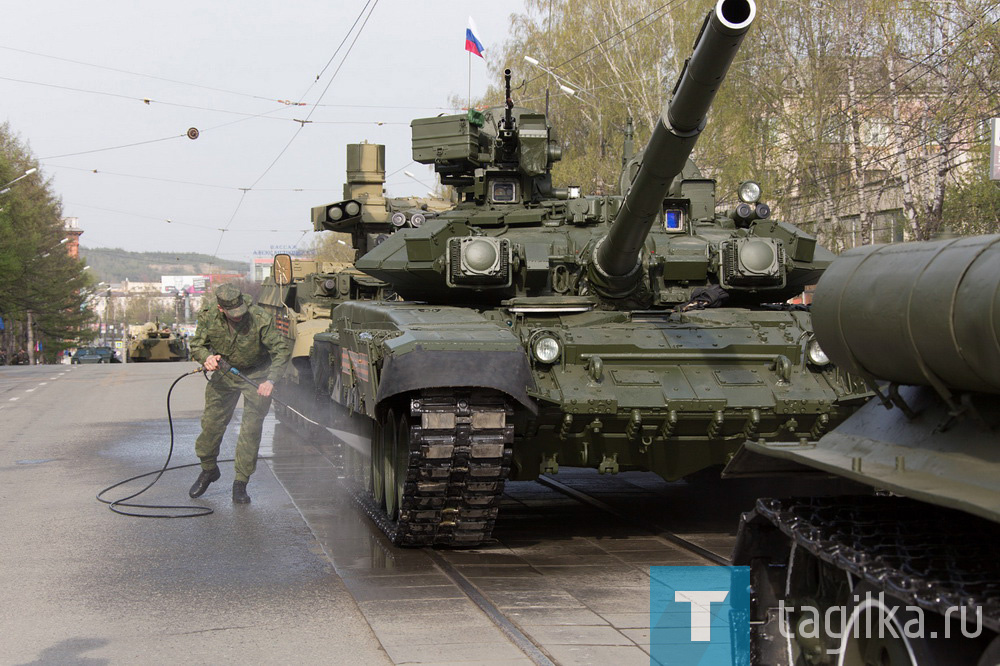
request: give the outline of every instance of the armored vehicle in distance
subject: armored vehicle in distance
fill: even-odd
[[[550,169],[562,152],[545,115],[513,105],[508,69],[504,107],[412,121],[414,161],[431,165],[460,198],[454,208],[434,215],[400,215],[401,228],[356,259],[356,269],[387,284],[400,300],[346,300],[332,308],[330,330],[314,336],[310,366],[316,393],[373,420],[372,448],[347,455],[353,477],[365,488],[369,513],[397,545],[473,545],[489,539],[506,479],[534,479],[565,466],[593,467],[603,473],[648,469],[672,480],[721,464],[730,475],[767,472],[766,459],[745,449],[745,441],[815,441],[871,395],[862,382],[831,365],[813,335],[809,312],[780,304],[817,280],[834,256],[793,225],[772,219],[755,183],[741,186],[741,205],[725,214],[716,213],[716,186],[689,159],[712,100],[757,12],[753,0],[721,0],[707,17],[693,51],[644,151],[625,165],[623,195],[582,196],[578,187],[554,187]],[[313,221],[327,228],[345,230],[358,206],[343,202],[313,210]]]
[[[148,322],[142,326],[134,327],[134,332],[130,333],[126,352],[128,362],[186,361],[189,357],[189,352],[186,341],[168,327],[163,327],[153,322]]]

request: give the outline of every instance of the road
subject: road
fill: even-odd
[[[162,465],[169,442],[164,396],[171,381],[194,364],[152,364],[0,367],[0,501],[5,508],[0,553],[0,662],[5,664],[264,663],[391,663],[357,606],[267,464],[260,465],[250,484],[253,504],[233,507],[230,498],[232,465],[225,466],[223,478],[195,503],[213,507],[217,513],[203,518],[168,520],[137,519],[115,515],[93,498],[103,486]],[[178,463],[194,462],[192,439],[197,435],[204,379],[195,375],[179,383],[173,397]],[[144,498],[154,503],[185,503],[195,469],[168,473]],[[222,454],[232,457],[236,428],[225,439]]]
[[[170,383],[194,364],[160,364],[0,367],[0,500],[6,509],[0,551],[0,664],[248,663],[277,664],[650,664],[649,566],[714,564],[677,541],[678,537],[725,558],[731,550],[740,513],[762,494],[790,495],[820,491],[812,480],[806,488],[768,482],[665,482],[654,475],[630,472],[611,477],[588,470],[561,470],[555,479],[610,506],[612,513],[535,482],[509,482],[492,544],[465,550],[394,548],[373,526],[343,487],[342,444],[334,437],[303,439],[270,416],[266,422],[259,467],[248,488],[254,502],[246,507],[231,504],[232,463],[222,463],[223,478],[197,501],[186,498],[197,469],[170,470],[140,501],[158,504],[190,504],[215,509],[211,516],[185,519],[140,519],[115,515],[93,497],[113,482],[161,467],[170,444],[165,399]],[[198,435],[204,379],[197,374],[180,381],[171,397],[176,441],[174,464],[194,463],[193,440]],[[339,428],[341,440],[365,436],[364,424],[346,418]],[[232,426],[223,443],[222,456],[231,458],[237,433]]]

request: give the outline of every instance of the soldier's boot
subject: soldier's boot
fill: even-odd
[[[211,470],[202,470],[196,481],[189,490],[189,496],[192,498],[200,497],[207,489],[211,483],[221,478],[221,472],[217,466]]]
[[[239,481],[234,481],[232,493],[234,503],[239,504],[247,504],[251,502],[251,499],[246,490],[247,486],[247,482]]]

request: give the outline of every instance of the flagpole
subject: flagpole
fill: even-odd
[[[467,51],[468,59],[468,96],[469,100],[468,107],[471,112],[472,107],[471,88],[471,51]]]

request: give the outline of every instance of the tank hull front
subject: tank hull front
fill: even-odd
[[[512,409],[514,433],[511,479],[531,479],[564,466],[592,467],[604,472],[648,470],[673,480],[730,460],[747,440],[813,442],[870,396],[860,383],[829,366],[820,368],[806,361],[805,348],[811,337],[808,313],[773,310],[715,309],[682,314],[601,312],[527,316],[505,309],[483,311],[406,303],[346,303],[335,310],[331,330],[316,337],[313,371],[318,388],[339,404],[374,419],[395,402],[431,389],[490,389],[505,395]],[[529,348],[543,332],[559,338],[560,356],[549,364],[536,360]]]

